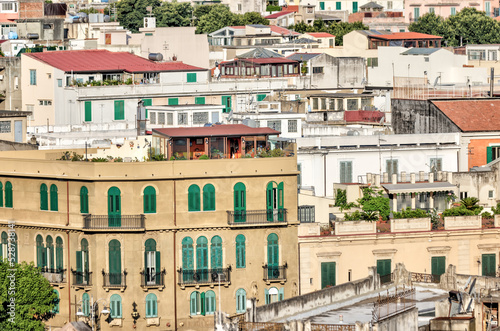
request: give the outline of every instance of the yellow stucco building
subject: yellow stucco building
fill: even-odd
[[[3,255],[6,245],[3,240],[9,222],[15,222],[17,261],[34,261],[49,280],[60,298],[58,314],[46,324],[56,328],[68,321],[91,320],[93,302],[97,302],[95,324],[99,324],[102,330],[121,328],[129,330],[136,324],[137,329],[180,330],[211,330],[214,325],[214,312],[220,310],[232,314],[245,312],[247,298],[256,297],[259,305],[298,295],[297,214],[297,163],[294,157],[117,163],[60,161],[60,151],[33,151],[29,152],[5,152],[0,155],[0,183],[3,191],[0,224]]]

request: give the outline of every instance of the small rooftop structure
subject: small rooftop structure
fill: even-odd
[[[183,159],[197,159],[205,155],[207,156],[202,158],[220,159],[223,158],[240,158],[248,155],[252,157],[257,155],[261,151],[265,150],[269,148],[268,140],[269,136],[277,136],[281,132],[268,128],[254,128],[241,124],[229,124],[225,125],[214,125],[196,128],[173,128],[153,129],[153,145],[156,153],[166,155],[169,159],[173,157]]]
[[[270,57],[272,58],[248,58],[240,59],[238,58],[233,60],[220,63],[221,78],[237,78],[239,77],[244,78],[281,77],[299,76],[299,62],[285,58]]]
[[[441,43],[442,37],[422,33],[412,32],[399,32],[401,33],[383,34],[368,34],[369,42],[369,49],[375,49],[381,46],[392,46],[415,47],[441,47]]]

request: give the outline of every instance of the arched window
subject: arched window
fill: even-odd
[[[3,207],[4,206],[3,201],[3,185],[0,181],[0,207]]]
[[[116,187],[111,187],[108,191],[108,227],[121,227],[121,194],[120,190]]]
[[[0,247],[0,259],[4,259],[8,258],[8,236],[6,232],[2,232],[1,234]]]
[[[274,221],[284,221],[284,215],[283,208],[284,204],[283,189],[283,182],[278,184],[273,181],[268,183],[266,192],[267,212],[267,220],[271,222]]]
[[[58,236],[57,238],[56,236],[56,252],[55,250],[56,258],[55,257],[56,264],[56,268],[60,273],[63,269],[63,242],[62,238]]]
[[[155,294],[153,293],[151,293],[146,296],[146,318],[149,318],[158,317],[157,306],[157,298]]]
[[[192,279],[192,272],[191,272],[194,268],[194,261],[193,240],[189,237],[185,237],[182,241],[182,262],[183,276],[183,280],[184,282],[188,281]]]
[[[246,220],[246,188],[244,184],[240,182],[234,185],[234,221],[237,222],[245,222]]]
[[[80,190],[80,212],[83,213],[89,213],[89,208],[88,193],[88,189],[84,186],[82,186]]]
[[[54,249],[53,240],[51,236],[49,234],[46,239],[46,252],[47,260],[46,267],[50,269],[51,271],[48,272],[53,272],[54,268]]]
[[[222,262],[223,257],[222,248],[222,240],[220,236],[214,236],[211,240],[211,268],[214,269],[221,269],[223,261]]]
[[[283,288],[279,289],[279,291],[276,287],[272,287],[268,289],[265,289],[265,303],[267,304],[276,302],[280,301],[284,299],[284,293]]]
[[[189,187],[188,192],[188,211],[200,211],[200,189],[198,185],[193,184]]]
[[[206,211],[214,211],[215,209],[215,189],[213,185],[211,184],[206,184],[203,188],[203,210]]]
[[[144,197],[144,202],[143,200],[144,208],[144,213],[156,213],[156,191],[154,187],[150,186],[149,186],[145,188],[143,193]]]
[[[90,298],[88,293],[84,293],[82,296],[82,312],[84,315],[85,316],[89,316],[90,310]]]
[[[246,291],[243,289],[241,288],[236,291],[236,312],[239,313],[244,313],[246,310]]]
[[[54,184],[52,184],[50,188],[50,210],[53,211],[58,211],[58,190],[56,185]]]
[[[197,262],[196,267],[199,278],[199,280],[203,282],[208,280],[208,242],[206,237],[202,236],[197,239],[196,252],[196,256]]]
[[[40,209],[43,210],[48,210],[48,192],[47,185],[45,184],[41,184],[40,189]]]
[[[13,191],[11,182],[7,181],[5,185],[5,207],[10,208],[14,207],[13,206]]]
[[[89,279],[90,275],[89,272],[89,254],[88,241],[84,237],[81,241],[81,251],[76,251],[76,263],[77,267],[76,280],[76,284],[88,284]]]
[[[160,251],[156,251],[156,240],[150,238],[150,239],[146,240],[145,245],[145,280],[147,285],[151,285],[160,284],[161,278],[160,280],[161,274],[160,270],[161,266],[160,255]]]
[[[121,245],[119,241],[114,239],[109,242],[109,283],[112,285],[121,285],[121,277],[122,279],[121,270]]]
[[[113,294],[110,298],[110,308],[111,310],[110,314],[112,318],[122,318],[122,300],[119,294]]]
[[[245,243],[246,239],[244,235],[240,234],[236,237],[236,268],[245,268],[246,266],[246,252]]]
[[[280,274],[279,267],[279,247],[278,236],[274,233],[272,233],[268,236],[267,241],[268,264],[268,275],[269,279],[273,279],[278,278]]]
[[[216,309],[216,299],[215,292],[211,290],[210,290],[205,293],[205,298],[206,314],[214,314],[214,313]]]
[[[60,298],[59,293],[56,289],[53,290],[56,295],[56,298],[54,300],[54,305],[55,303],[53,310],[52,308],[52,313],[57,314],[59,313],[59,306]]]
[[[41,235],[37,235],[36,240],[37,263],[37,268],[45,268],[46,266],[46,254],[44,245],[43,238]]]

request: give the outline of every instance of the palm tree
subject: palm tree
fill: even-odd
[[[475,210],[480,207],[478,204],[479,203],[479,199],[474,197],[469,197],[462,199],[460,202],[461,206],[465,207],[467,209],[471,210]]]

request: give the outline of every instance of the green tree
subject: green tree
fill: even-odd
[[[358,22],[351,23],[343,22],[333,23],[328,26],[327,32],[335,36],[335,43],[338,47],[343,45],[343,39],[344,35],[352,31],[357,30],[367,30],[370,28],[369,27],[358,21]]]
[[[11,267],[6,260],[0,261],[0,330],[5,331],[23,331],[27,330],[44,331],[44,325],[43,321],[50,319],[53,315],[52,311],[57,303],[57,296],[50,284],[48,280],[44,278],[37,268],[31,263],[22,262]],[[9,314],[12,308],[8,306],[11,302],[13,298],[15,305],[14,311],[16,316]],[[14,324],[10,319],[13,317]]]
[[[160,0],[121,0],[116,3],[117,18],[121,25],[126,29],[128,29],[133,32],[138,32],[139,28],[143,27],[143,19],[148,13],[146,9],[148,6],[152,6],[153,12],[160,6],[161,2]]]
[[[170,2],[162,2],[161,6],[157,7],[154,11],[154,15],[157,19],[157,27],[178,27],[189,26],[192,24],[193,12],[193,8],[189,2],[181,2],[174,1]]]
[[[444,31],[445,31],[444,20],[441,16],[436,15],[435,13],[427,13],[420,17],[417,21],[410,24],[408,29],[409,31],[441,36]]]
[[[196,15],[196,8],[195,11],[195,15],[197,18],[197,25],[196,33],[201,33],[208,34],[227,26],[232,26],[238,24],[238,17],[230,11],[226,5],[218,4],[214,5],[210,5],[210,11],[200,17],[201,16]]]
[[[245,14],[241,15],[242,14],[236,15],[236,25],[247,25],[256,24],[269,25],[269,20],[266,19],[262,17],[259,13],[255,12],[246,12]]]
[[[357,200],[364,212],[378,212],[384,221],[389,218],[390,210],[390,202],[389,198],[385,197],[383,190],[376,191],[371,188],[363,188],[363,196]]]

